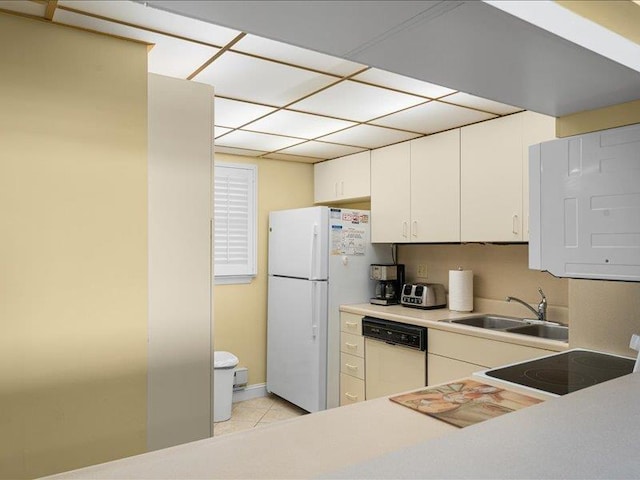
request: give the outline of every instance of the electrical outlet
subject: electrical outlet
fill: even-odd
[[[422,278],[427,278],[427,268],[426,264],[419,264],[417,267],[417,277]]]

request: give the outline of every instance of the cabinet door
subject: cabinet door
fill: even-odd
[[[517,114],[461,128],[461,241],[501,241],[510,242],[523,240],[522,227],[522,117]]]
[[[555,139],[555,118],[533,112],[528,111],[520,114],[523,119],[522,147],[523,151],[522,157],[523,161],[523,240],[528,242],[529,238],[529,146],[539,143]]]
[[[424,137],[410,142],[411,148],[411,242],[460,242],[460,130],[456,129],[443,133]]]
[[[341,177],[338,184],[338,196],[340,200],[356,200],[370,198],[370,165],[371,151],[365,151],[334,160],[334,161],[339,162]]]
[[[374,150],[371,155],[371,237],[373,243],[406,243],[410,241],[410,142],[405,142]]]
[[[429,353],[427,356],[427,378],[429,386],[436,385],[471,376],[475,372],[481,371],[486,369],[485,367],[462,361]]]
[[[338,168],[334,161],[327,161],[314,164],[314,203],[323,203],[335,201],[337,199],[338,187],[337,180]]]
[[[370,150],[315,164],[314,169],[314,203],[330,203],[340,201],[362,200],[370,197]]]

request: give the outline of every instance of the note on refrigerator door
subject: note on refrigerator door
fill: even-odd
[[[366,252],[366,244],[365,240],[366,234],[365,230],[354,227],[345,227],[341,225],[332,225],[331,232],[331,255],[344,255],[363,256]]]

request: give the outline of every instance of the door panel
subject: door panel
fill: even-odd
[[[269,291],[267,337],[267,390],[311,412],[322,410],[326,407],[326,353],[327,283],[270,276],[268,285]]]

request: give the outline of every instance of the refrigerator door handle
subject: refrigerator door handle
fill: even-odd
[[[314,281],[317,277],[316,272],[316,255],[318,232],[318,225],[314,224],[312,227],[311,243],[310,262],[310,267],[309,278]]]
[[[311,303],[312,301],[311,310],[312,310],[311,321],[312,338],[316,339],[318,332],[318,321],[319,315],[317,309],[318,304],[317,299],[317,290],[318,286],[317,282],[312,282],[312,288]]]

